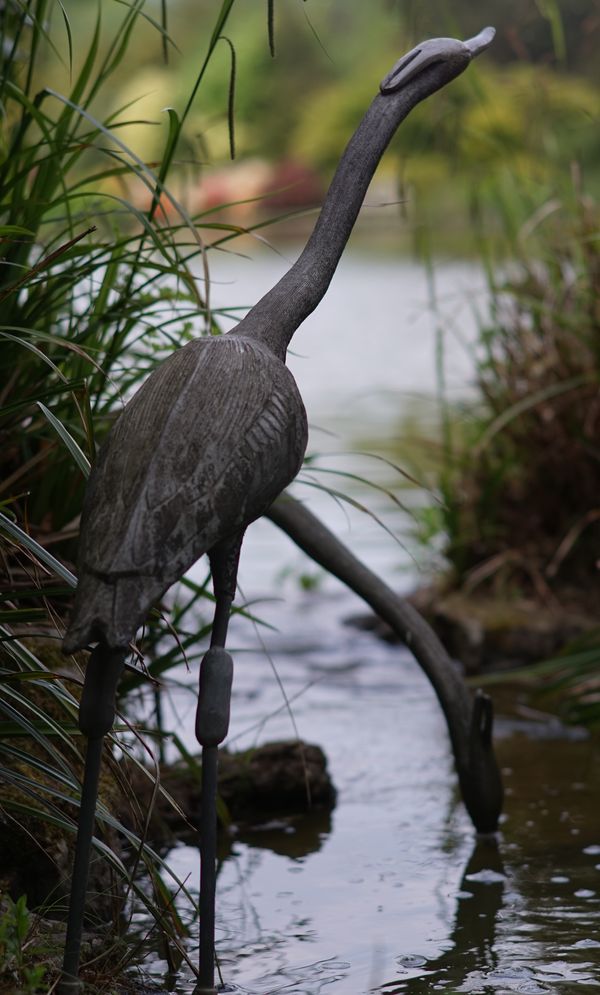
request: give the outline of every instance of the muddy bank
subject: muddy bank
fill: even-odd
[[[568,643],[599,625],[588,606],[572,597],[565,601],[542,601],[531,598],[510,598],[458,591],[448,591],[432,586],[417,591],[407,599],[429,622],[451,656],[460,662],[467,674],[472,675],[487,671],[508,669],[550,658],[560,652]],[[388,625],[372,614],[362,614],[349,617],[348,624],[374,632],[386,641],[397,642],[399,638]]]

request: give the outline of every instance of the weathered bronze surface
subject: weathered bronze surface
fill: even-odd
[[[97,640],[93,670],[112,660],[120,667],[120,656],[155,602],[205,551],[209,555],[217,605],[209,654],[225,646],[230,605],[234,595],[239,551],[245,527],[266,511],[299,470],[307,442],[306,414],[293,378],[285,365],[286,349],[296,329],[318,304],[328,287],[355,222],[373,173],[399,124],[418,103],[464,71],[472,58],[489,45],[494,33],[488,29],[468,43],[442,38],[424,44],[399,62],[385,80],[341,158],[313,232],[298,260],[233,331],[222,337],[199,339],[172,354],[149,378],[126,407],[103,446],[90,475],[81,522],[78,589],[71,623],[63,644],[67,653]],[[214,904],[216,833],[217,740],[227,731],[228,703],[221,688],[215,716],[203,698],[196,728],[201,743],[209,724],[203,755],[203,808],[201,837],[200,964],[197,994],[214,993]],[[90,727],[81,820],[76,849],[75,867],[60,995],[78,990],[79,949],[102,739],[93,723]],[[112,685],[96,680],[103,729],[112,707]],[[484,735],[471,731],[472,743],[486,741],[491,728],[489,714],[479,709]]]
[[[66,653],[99,639],[110,647],[127,646],[152,605],[199,557],[223,540],[242,536],[245,527],[262,514],[299,471],[307,440],[306,416],[295,382],[284,364],[289,340],[326,292],[353,227],[375,169],[395,131],[414,106],[463,72],[473,57],[489,45],[494,31],[487,29],[467,44],[453,39],[433,39],[414,50],[415,57],[400,60],[385,80],[342,156],[312,234],[298,260],[270,292],[263,297],[233,331],[222,337],[198,339],[177,351],[153,373],[125,409],[103,447],[90,476],[82,517],[78,588],[72,621],[64,642]],[[405,80],[397,75],[408,59],[410,70]]]
[[[66,653],[99,639],[111,647],[127,646],[154,603],[203,554],[225,538],[237,536],[247,524],[261,515],[299,470],[307,440],[306,414],[294,380],[282,361],[265,346],[237,335],[197,339],[174,353],[151,376],[125,408],[101,450],[89,480],[82,517],[79,562],[79,583],[71,624],[63,645]]]

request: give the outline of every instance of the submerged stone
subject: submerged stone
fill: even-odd
[[[301,814],[318,809],[329,810],[334,807],[336,793],[327,769],[327,762],[321,747],[299,741],[279,741],[241,752],[220,751],[218,792],[227,814],[232,820],[249,824],[264,824],[269,818]],[[201,807],[201,790],[200,781],[201,759],[199,755],[193,759],[193,765],[184,760],[160,766],[160,784],[170,798],[160,793],[154,800],[148,830],[150,839],[167,845],[178,839],[186,839],[197,832]],[[137,798],[143,809],[150,808],[154,791],[154,781],[148,774],[132,766],[127,772]],[[131,813],[121,812],[124,823],[131,821]]]

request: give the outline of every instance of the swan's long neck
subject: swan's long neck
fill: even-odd
[[[470,62],[468,54],[458,53],[448,60],[431,65],[396,93],[377,95],[350,141],[339,163],[314,229],[302,253],[290,269],[268,293],[262,297],[232,333],[246,336],[263,342],[284,360],[288,345],[296,329],[316,307],[326,292],[354,225],[371,179],[384,152],[399,125],[414,106],[462,72]]]

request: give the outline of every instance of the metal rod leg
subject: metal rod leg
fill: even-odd
[[[57,995],[74,995],[82,990],[78,978],[80,951],[91,848],[94,826],[103,743],[105,735],[110,731],[114,721],[116,688],[123,668],[125,652],[120,649],[113,650],[101,643],[93,651],[88,661],[82,695],[79,708],[79,727],[87,739],[87,746],[71,890],[62,975],[57,990]]]
[[[92,837],[94,828],[97,795],[104,737],[88,740],[75,853],[62,976],[58,989],[58,995],[73,995],[81,991],[81,983],[78,979],[80,952]]]
[[[216,808],[218,760],[218,748],[214,746],[204,746],[202,752],[202,795],[200,851],[201,861],[200,888],[200,901],[199,905],[200,919],[199,974],[195,995],[213,995],[216,991],[214,984],[215,908],[216,878],[217,819]]]
[[[200,844],[201,867],[200,878],[200,934],[198,983],[193,995],[217,995],[214,983],[215,959],[215,913],[216,877],[217,815],[216,811],[218,764],[218,744],[224,740],[228,731],[233,667],[232,658],[223,647],[212,645],[204,657],[200,666],[198,706],[196,716],[196,737],[202,748],[202,802],[200,826],[201,833]]]

